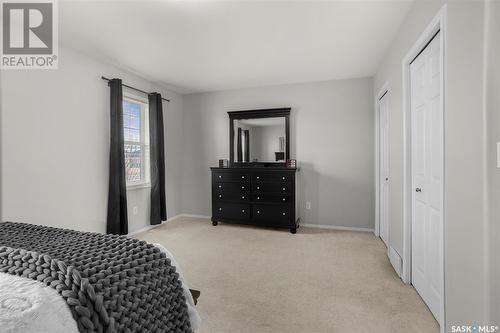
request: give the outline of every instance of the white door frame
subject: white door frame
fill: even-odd
[[[375,140],[375,208],[375,225],[374,232],[375,236],[380,237],[380,173],[380,135],[379,131],[380,127],[380,114],[379,101],[386,93],[389,94],[390,92],[390,86],[387,80],[382,86],[382,87],[375,96]],[[388,230],[387,251],[389,257],[390,245],[390,223],[387,225]],[[388,119],[390,119],[390,112],[387,115]],[[390,111],[390,98],[388,101]],[[390,120],[388,122],[388,126],[390,126]],[[390,196],[390,187],[389,189],[389,198]]]
[[[410,63],[423,49],[437,32],[440,31],[440,65],[442,69],[440,75],[440,84],[441,94],[440,101],[442,109],[443,141],[443,172],[442,177],[444,190],[444,184],[446,180],[444,176],[445,161],[444,160],[445,153],[444,146],[445,139],[444,135],[446,110],[445,105],[445,82],[446,60],[445,56],[447,35],[446,30],[447,6],[445,4],[423,32],[402,61],[403,85],[403,100],[404,164],[403,195],[403,260],[402,279],[407,284],[411,283],[411,250],[412,246],[411,242],[412,236],[412,181],[411,158],[412,154],[411,149],[411,130],[410,79]],[[444,207],[445,194],[443,189],[442,207],[443,219],[441,234],[443,238],[442,240],[441,259],[442,264],[441,281],[441,305],[440,331],[444,333],[446,325],[445,316],[445,231],[446,213]]]

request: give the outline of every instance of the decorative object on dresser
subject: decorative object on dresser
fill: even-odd
[[[290,108],[237,111],[228,112],[230,120],[230,156],[229,167],[212,167],[212,222],[215,227],[220,222],[250,224],[286,228],[295,234],[299,224],[297,198],[297,185],[296,176],[298,169],[287,167],[286,160],[290,158],[290,129],[289,122]]]

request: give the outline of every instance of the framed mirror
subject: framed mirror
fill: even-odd
[[[248,165],[263,166],[279,166],[286,165],[286,160],[290,158],[290,140],[289,117],[291,108],[278,108],[276,109],[262,109],[256,110],[234,111],[228,112],[229,116],[230,142],[230,164],[233,166],[244,166]]]

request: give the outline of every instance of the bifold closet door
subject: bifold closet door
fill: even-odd
[[[440,35],[439,32],[410,65],[411,103],[411,124],[412,190],[412,284],[428,306],[435,317],[439,321],[441,317],[441,283],[443,268],[442,256],[443,228],[443,128],[443,113],[441,99],[441,50]]]
[[[380,144],[379,155],[379,199],[379,233],[380,237],[387,246],[389,246],[389,114],[388,91],[379,100],[379,140]]]

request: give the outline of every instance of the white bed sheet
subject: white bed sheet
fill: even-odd
[[[3,333],[39,333],[43,332],[58,333],[78,333],[77,326],[66,303],[56,290],[37,281],[4,273],[0,273],[0,331]],[[180,268],[172,254],[161,245],[154,244],[165,253],[179,274],[188,308],[188,313],[193,330],[196,331],[201,326],[201,319],[195,307],[193,299]]]

